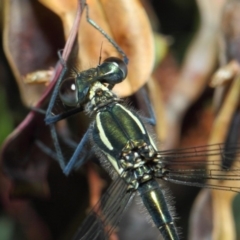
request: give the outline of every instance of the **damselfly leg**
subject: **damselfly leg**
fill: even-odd
[[[136,93],[135,94],[135,99],[136,97],[138,104],[139,102],[141,106],[140,107],[146,111],[144,112],[148,115],[145,117],[146,116],[142,116],[142,119],[147,123],[150,125],[155,126],[156,124],[156,120],[154,111],[150,102],[150,100],[147,91],[145,87],[143,87]]]

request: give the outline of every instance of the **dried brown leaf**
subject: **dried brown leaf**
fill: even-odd
[[[55,17],[53,20],[50,15],[43,6],[36,1],[28,1],[9,0],[5,1],[4,10],[4,31],[3,40],[4,50],[15,77],[21,93],[22,100],[26,106],[35,104],[39,99],[45,89],[45,85],[29,85],[24,83],[22,76],[32,72],[44,69],[54,66],[57,60],[56,52],[59,47],[59,41],[61,38],[59,32],[60,27],[56,27],[57,22]],[[53,34],[58,34],[58,38],[55,37],[57,36]],[[53,41],[53,37],[57,38]],[[51,28],[55,29],[53,32]]]

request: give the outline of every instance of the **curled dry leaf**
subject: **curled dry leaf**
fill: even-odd
[[[4,1],[4,34],[3,43],[6,56],[17,82],[21,95],[22,100],[25,105],[31,106],[37,103],[46,87],[44,85],[31,85],[23,83],[23,76],[29,73],[45,69],[47,70],[51,67],[55,65],[57,60],[58,60],[56,52],[63,45],[63,41],[61,31],[61,23],[51,12],[36,1],[32,1],[28,0],[24,1],[13,0],[11,1]]]

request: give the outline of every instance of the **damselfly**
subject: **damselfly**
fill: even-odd
[[[74,75],[67,76],[68,69],[67,65],[55,88],[48,108],[45,121],[51,127],[51,131],[58,157],[59,163],[67,176],[75,167],[79,167],[88,160],[89,152],[84,149],[89,140],[93,143],[94,151],[113,179],[112,184],[99,203],[91,212],[76,235],[75,239],[106,239],[116,227],[124,211],[136,192],[138,192],[153,221],[165,239],[175,240],[179,238],[170,209],[169,204],[164,195],[160,184],[156,179],[180,184],[239,192],[240,188],[229,185],[221,186],[221,180],[240,181],[240,167],[236,166],[232,169],[227,169],[224,164],[231,158],[234,151],[239,166],[240,154],[240,146],[236,145],[224,149],[224,144],[217,144],[203,147],[189,148],[176,151],[160,151],[159,152],[145,125],[153,123],[152,119],[142,118],[133,110],[125,106],[122,100],[111,91],[115,84],[122,82],[127,77],[127,57],[118,45],[99,27],[87,16],[87,21],[105,36],[122,56],[124,60],[114,57],[108,58],[95,68],[80,72],[73,68]],[[94,117],[93,123],[86,132],[68,163],[65,163],[55,129],[53,124],[58,121],[80,111],[85,111]],[[63,104],[71,109],[60,114],[54,111],[54,106],[59,99]],[[206,168],[200,158],[211,156]],[[223,159],[223,165],[217,161],[219,157]],[[207,179],[211,179],[211,183],[203,184]],[[187,161],[190,157],[192,161]]]

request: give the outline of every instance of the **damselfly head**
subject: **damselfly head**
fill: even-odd
[[[127,67],[123,60],[119,58],[115,57],[109,57],[101,64],[97,67],[88,69],[88,70],[77,73],[77,75],[70,78],[65,79],[60,86],[59,92],[59,96],[62,102],[66,106],[71,107],[75,107],[86,103],[90,89],[92,89],[93,85],[97,82],[105,84],[105,83],[109,85],[109,90],[116,84],[122,82],[126,78],[127,74]],[[103,103],[104,97],[101,96],[100,98]],[[96,93],[93,89],[92,92]],[[92,96],[89,97],[91,100]],[[108,89],[105,90],[108,91]],[[98,102],[101,100],[97,101]]]

